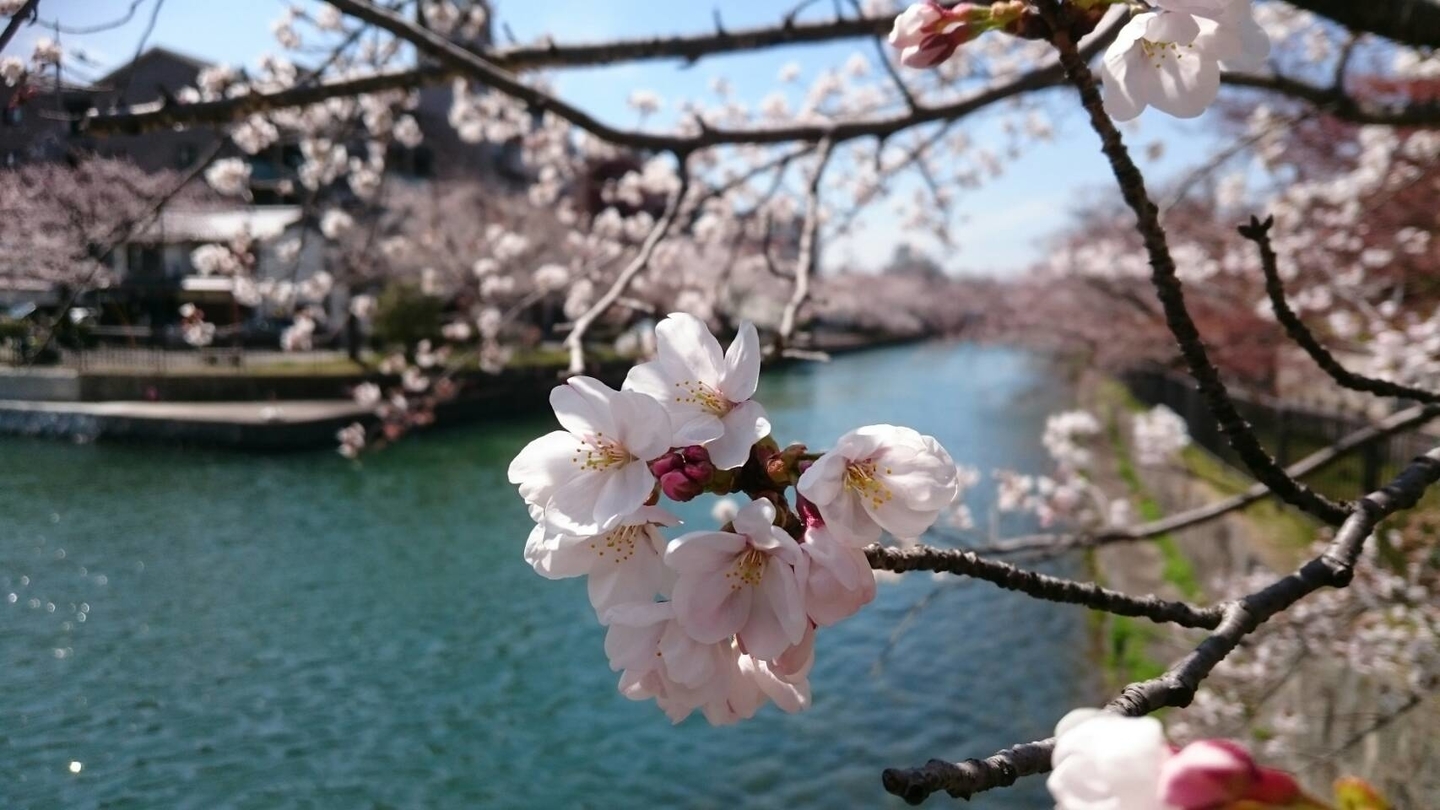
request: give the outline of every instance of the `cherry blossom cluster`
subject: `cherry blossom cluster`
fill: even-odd
[[[1002,513],[1018,512],[1036,515],[1042,527],[1048,527],[1063,519],[1093,526],[1119,522],[1128,515],[1127,502],[1122,499],[1112,501],[1090,478],[1089,470],[1094,460],[1094,445],[1101,432],[1101,425],[1094,415],[1085,410],[1073,410],[1053,414],[1047,418],[1041,442],[1056,466],[1050,474],[1030,475],[1004,469],[997,470],[992,473],[997,482],[996,508]]]
[[[1016,0],[986,4],[963,2],[948,8],[934,0],[912,5],[897,17],[889,37],[890,44],[900,50],[900,62],[910,68],[930,68],[949,60],[960,46],[975,39],[987,31],[1012,27],[1024,14],[1025,4]]]
[[[792,713],[808,707],[816,631],[852,615],[875,595],[875,579],[863,549],[887,533],[911,541],[927,530],[958,495],[956,464],[933,438],[902,427],[874,424],[843,435],[829,453],[811,454],[802,444],[779,448],[763,406],[754,399],[762,357],[756,328],[745,322],[726,351],[698,317],[676,312],[655,327],[656,359],[633,367],[618,391],[591,377],[575,377],[552,391],[551,403],[562,428],[528,443],[508,469],[536,524],[524,548],[527,561],[545,578],[586,576],[591,604],[606,632],[605,649],[626,698],[654,699],[675,723],[697,710],[717,725],[751,717],[767,700]],[[680,520],[660,503],[689,501],[705,493],[748,497],[718,530],[696,530],[665,539]]]
[[[1128,717],[1096,709],[1078,709],[1065,716],[1057,726],[1052,772],[1046,783],[1058,810],[1262,810],[1266,808],[1289,808],[1293,810],[1326,810],[1331,806],[1306,793],[1291,774],[1259,765],[1246,748],[1224,739],[1199,740],[1180,748],[1167,741],[1162,723],[1153,717]],[[1337,803],[1348,810],[1385,810],[1389,807],[1367,783],[1349,778],[1336,785]]]
[[[1210,106],[1218,95],[1221,69],[1242,70],[1261,66],[1270,49],[1269,38],[1254,18],[1249,0],[1156,0],[1152,9],[1132,16],[1108,49],[1097,72],[1103,82],[1105,108],[1117,121],[1135,118],[1149,105],[1176,117],[1193,118]],[[1019,33],[1027,12],[1024,2],[999,2],[985,6],[964,2],[949,8],[933,0],[912,5],[896,19],[888,41],[900,51],[900,62],[912,68],[932,68],[949,61],[959,47],[991,29]],[[1111,0],[1075,4],[1091,12],[1111,5]]]
[[[1134,415],[1132,419],[1132,452],[1137,463],[1146,467],[1160,466],[1172,460],[1176,455],[1190,444],[1190,437],[1187,425],[1183,418],[1164,405],[1159,405],[1146,412]]]
[[[1174,117],[1189,118],[1202,114],[1218,97],[1221,70],[1251,70],[1261,68],[1270,50],[1270,39],[1254,18],[1250,0],[1155,0],[1154,10],[1132,16],[1107,50],[1096,72],[1103,83],[1103,98],[1106,111],[1117,120],[1133,120],[1149,105]]]
[[[397,441],[412,430],[434,424],[438,407],[456,398],[462,388],[447,368],[451,349],[449,345],[435,346],[428,340],[422,340],[414,347],[411,358],[400,352],[389,354],[377,364],[381,382],[368,381],[355,386],[351,393],[353,400],[373,417],[373,427],[361,422],[354,422],[337,432],[338,452],[346,458],[356,459],[366,450]]]
[[[188,344],[198,348],[208,346],[214,341],[216,328],[214,324],[205,320],[203,311],[191,303],[182,304],[179,311],[182,318],[181,325],[181,334],[184,341]]]
[[[1301,683],[1290,683],[1301,659],[1332,660],[1341,671],[1361,674],[1377,692],[1374,701],[1384,716],[1440,689],[1440,567],[1430,551],[1436,516],[1428,512],[1413,517],[1404,528],[1388,531],[1380,542],[1369,546],[1351,584],[1343,591],[1323,591],[1274,620],[1272,628],[1224,660],[1197,693],[1196,700],[1175,725],[1176,734],[1187,737],[1216,733],[1248,733],[1263,753],[1301,763],[1314,748],[1321,728],[1334,722],[1305,708],[1313,704],[1313,693],[1324,688],[1314,683],[1302,685],[1310,699],[1301,698]],[[1215,583],[1221,595],[1239,594],[1258,583],[1261,575]],[[1333,688],[1354,689],[1340,682]]]

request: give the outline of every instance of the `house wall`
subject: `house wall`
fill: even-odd
[[[112,74],[96,89],[95,106],[101,109],[147,103],[175,94],[184,88],[193,86],[204,63],[163,50],[157,49],[146,52],[136,61]],[[146,171],[177,170],[189,167],[203,153],[214,146],[220,136],[214,129],[196,128],[181,131],[163,130],[136,136],[122,135],[81,139],[81,145],[105,155],[129,158]]]

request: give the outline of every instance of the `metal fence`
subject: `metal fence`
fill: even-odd
[[[1362,415],[1331,412],[1296,406],[1267,397],[1231,392],[1240,415],[1251,424],[1262,443],[1282,465],[1290,464],[1372,423]],[[1420,432],[1409,432],[1375,442],[1341,459],[1306,481],[1324,494],[1337,498],[1351,498],[1374,490],[1400,472],[1411,460],[1435,446],[1436,437]],[[1124,380],[1132,395],[1147,405],[1165,405],[1185,419],[1194,442],[1234,467],[1244,469],[1202,400],[1192,378],[1164,372],[1145,371],[1126,374]]]
[[[329,350],[290,352],[229,347],[210,347],[198,349],[168,349],[102,345],[80,349],[61,348],[50,351],[46,358],[31,358],[13,341],[0,342],[0,366],[24,367],[29,366],[59,367],[98,373],[108,372],[157,375],[201,373],[229,369],[260,371],[270,369],[293,373],[303,373],[346,362],[348,355],[344,350]]]

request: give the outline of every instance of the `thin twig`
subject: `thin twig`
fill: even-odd
[[[609,309],[626,291],[636,276],[648,266],[656,248],[664,238],[677,217],[689,187],[690,177],[687,162],[683,156],[677,156],[679,183],[669,200],[665,210],[646,237],[635,257],[619,274],[610,288],[575,321],[574,326],[564,343],[569,352],[568,374],[582,374],[585,370],[584,337],[591,325]]]
[[[1143,541],[1203,524],[1261,501],[1273,494],[1264,483],[1255,483],[1246,490],[1230,497],[1161,519],[1129,527],[1108,528],[1091,534],[1041,534],[1010,538],[973,549],[982,554],[1011,554],[1037,551],[1054,552],[1093,548],[1117,543]],[[1440,417],[1440,406],[1415,406],[1394,414],[1379,423],[1354,431],[1333,444],[1306,457],[1285,469],[1286,474],[1293,478],[1302,478],[1327,467],[1356,450],[1421,426]]]
[[[902,549],[871,545],[864,550],[873,568],[900,573],[917,570],[955,574],[984,580],[1005,589],[1020,592],[1040,600],[1077,605],[1122,616],[1147,618],[1156,623],[1172,623],[1183,627],[1213,629],[1218,626],[1224,615],[1224,609],[1218,606],[1201,608],[1182,602],[1166,600],[1153,595],[1135,596],[1104,588],[1094,583],[1085,583],[1022,569],[1008,563],[983,558],[969,550],[918,546]]]
[[[1393,397],[1427,403],[1440,403],[1440,395],[1433,391],[1358,374],[1346,368],[1319,341],[1289,305],[1278,269],[1278,259],[1271,242],[1269,233],[1274,223],[1273,216],[1262,221],[1253,216],[1250,223],[1239,227],[1239,233],[1255,244],[1259,252],[1266,283],[1265,287],[1276,318],[1291,339],[1296,342],[1331,379],[1344,388],[1384,397]]]

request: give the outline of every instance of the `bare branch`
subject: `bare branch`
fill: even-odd
[[[1263,623],[1321,588],[1348,586],[1364,543],[1381,521],[1401,510],[1413,507],[1428,488],[1440,480],[1440,447],[1415,460],[1389,485],[1360,499],[1324,553],[1261,590],[1223,606],[1224,616],[1217,629],[1192,651],[1157,678],[1128,685],[1106,708],[1121,715],[1140,716],[1162,708],[1187,706],[1210,671]],[[976,793],[1012,784],[1020,777],[1049,771],[1055,738],[1007,748],[985,759],[972,759],[957,763],[936,759],[919,768],[885,770],[883,779],[886,790],[916,805],[935,792],[944,791],[955,797],[967,798]]]
[[[1331,352],[1324,347],[1289,305],[1278,269],[1278,261],[1269,236],[1274,220],[1270,217],[1263,221],[1253,216],[1250,223],[1239,227],[1239,234],[1256,244],[1266,282],[1265,287],[1276,318],[1291,339],[1296,342],[1331,379],[1344,388],[1384,397],[1393,397],[1427,403],[1440,403],[1440,394],[1424,389],[1366,376],[1351,371],[1338,361]]]
[[[1245,491],[1224,499],[1164,518],[1130,527],[1113,528],[1086,535],[1041,534],[1012,538],[973,549],[982,554],[1010,554],[1028,552],[1057,552],[1108,545],[1116,543],[1143,541],[1196,526],[1243,509],[1270,496],[1271,492],[1264,483],[1255,483]],[[1418,427],[1440,417],[1440,406],[1415,406],[1394,414],[1379,423],[1358,430],[1286,468],[1286,474],[1297,479],[1323,469],[1356,450]]]
[[[1040,600],[1079,605],[1117,615],[1146,618],[1157,623],[1172,623],[1184,627],[1212,629],[1218,626],[1225,613],[1222,607],[1198,608],[1183,602],[1170,601],[1151,595],[1139,597],[1107,589],[1093,583],[1085,583],[1022,569],[1008,563],[982,558],[973,551],[962,549],[946,549],[924,546],[902,549],[871,545],[864,550],[873,568],[900,573],[917,570],[948,573],[981,579],[1007,590],[1018,591]]]

